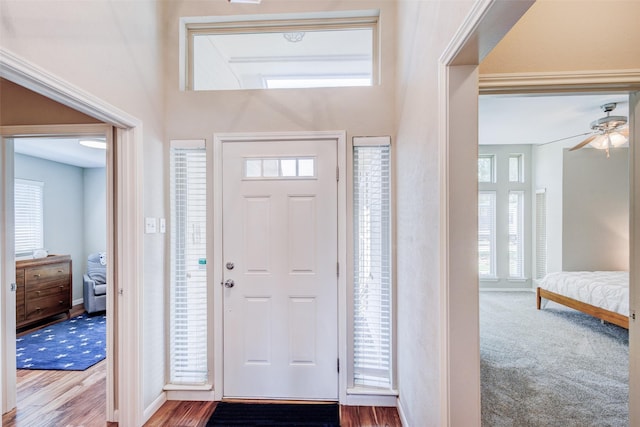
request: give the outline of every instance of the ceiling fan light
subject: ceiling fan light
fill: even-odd
[[[597,149],[607,149],[608,147],[608,143],[607,136],[604,134],[600,134],[588,144]]]
[[[619,147],[627,143],[627,139],[624,135],[619,132],[612,132],[610,133],[609,134],[609,138],[611,142],[611,145],[615,147]]]

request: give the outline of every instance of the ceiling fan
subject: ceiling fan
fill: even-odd
[[[589,144],[595,148],[605,150],[609,158],[609,149],[612,147],[618,147],[628,142],[629,130],[627,123],[627,117],[623,116],[613,116],[610,114],[616,107],[618,103],[607,103],[601,106],[602,109],[607,115],[591,122],[590,126],[592,131],[584,135],[590,135],[584,140],[570,149],[569,151],[575,151]]]

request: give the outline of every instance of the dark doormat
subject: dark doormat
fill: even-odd
[[[307,404],[243,403],[219,402],[213,414],[206,425],[207,427],[236,426],[251,427],[268,426],[339,427],[339,408],[337,404]]]

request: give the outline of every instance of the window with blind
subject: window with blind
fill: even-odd
[[[479,277],[496,277],[496,191],[480,191],[478,195],[478,244],[479,266]]]
[[[207,346],[207,223],[207,170],[205,141],[172,141],[170,152],[171,254],[170,290],[169,304],[170,306],[169,383],[180,385],[201,385],[208,382]]]
[[[547,242],[546,219],[546,194],[545,190],[540,190],[536,192],[535,204],[536,218],[535,217],[536,225],[535,231],[536,253],[535,257],[536,265],[536,278],[539,279],[543,278],[547,272]]]
[[[44,246],[43,214],[44,208],[43,204],[44,182],[19,179],[15,179],[14,184],[15,245],[15,252],[17,257],[22,256],[31,255],[35,249],[42,249]]]
[[[390,148],[388,138],[384,138],[388,143],[381,145],[358,145],[354,140],[353,163],[354,263],[354,289],[353,324],[354,340],[353,381],[355,386],[383,388],[388,389],[392,387],[392,309],[391,252],[390,193]]]
[[[509,277],[514,278],[524,278],[524,191],[510,191],[508,201],[508,228],[509,242],[508,246],[509,264]]]

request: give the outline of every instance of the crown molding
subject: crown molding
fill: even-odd
[[[479,74],[479,94],[539,93],[552,91],[557,92],[596,91],[631,91],[640,89],[640,69],[627,69],[623,70],[599,70],[585,71],[513,73]]]

